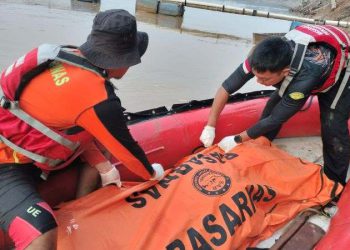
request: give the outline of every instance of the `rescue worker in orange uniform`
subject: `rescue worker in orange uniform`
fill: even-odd
[[[55,249],[57,237],[56,222],[52,210],[38,194],[31,180],[31,168],[35,165],[46,171],[64,167],[76,157],[82,156],[89,164],[96,167],[101,176],[102,185],[115,184],[121,186],[118,171],[109,163],[97,148],[92,139],[96,139],[115,157],[131,170],[146,180],[160,180],[165,172],[160,164],[150,164],[143,150],[131,136],[124,119],[122,106],[109,79],[113,78],[120,79],[127,72],[128,68],[139,63],[148,46],[148,34],[137,30],[135,17],[124,10],[108,10],[97,14],[94,20],[91,33],[84,44],[77,49],[63,49],[57,46],[44,45],[18,60],[2,73],[1,84],[2,90],[0,128],[0,201],[0,224],[2,229],[6,231],[15,243],[17,249]],[[49,60],[30,71],[31,77],[26,74],[19,82],[27,81],[26,85],[19,85],[11,93],[17,74],[9,78],[13,72],[25,70],[33,53],[38,61],[46,55],[55,52],[66,53],[65,59]],[[33,129],[37,124],[42,124],[53,131]],[[78,145],[78,149],[67,147],[66,139]],[[81,130],[89,140],[82,139]],[[31,120],[39,121],[33,126]],[[60,159],[52,162],[52,158]],[[12,124],[23,124],[18,126]]]

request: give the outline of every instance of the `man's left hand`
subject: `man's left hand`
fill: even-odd
[[[232,149],[237,145],[236,141],[234,139],[235,136],[226,136],[228,137],[224,137],[218,144],[219,147],[226,153],[230,151]]]

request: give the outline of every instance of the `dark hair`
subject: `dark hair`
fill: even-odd
[[[256,47],[254,48],[250,57],[251,59],[251,67],[258,72],[267,72],[265,71],[276,72],[280,71],[289,66],[291,61],[293,52],[288,42],[281,37],[274,36],[265,39],[256,45]]]

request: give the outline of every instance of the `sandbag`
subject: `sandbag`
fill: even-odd
[[[280,228],[306,208],[325,204],[342,191],[342,186],[328,179],[323,173],[319,165],[303,161],[290,155],[274,146],[265,137],[240,144],[227,154],[215,146],[185,158],[168,171],[166,177],[157,183],[153,181],[138,183],[124,183],[125,187],[120,189],[114,186],[103,188],[85,197],[62,206],[56,213],[59,224],[58,231],[58,249],[66,250],[73,249],[117,249],[144,250],[165,249],[169,250],[196,249],[245,249],[268,237],[276,230]]]

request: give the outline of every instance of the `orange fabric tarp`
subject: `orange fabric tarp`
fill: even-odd
[[[59,224],[58,249],[64,250],[75,249],[119,249],[141,250],[168,249],[244,249],[248,246],[253,246],[261,240],[268,237],[304,209],[317,205],[325,204],[335,195],[341,191],[342,187],[329,180],[322,172],[319,165],[305,162],[286,153],[272,145],[263,137],[235,147],[230,153],[225,154],[215,146],[185,158],[173,169],[168,171],[168,175],[160,182],[124,183],[127,187],[120,190],[113,186],[101,189],[79,200],[64,205],[56,213]]]

